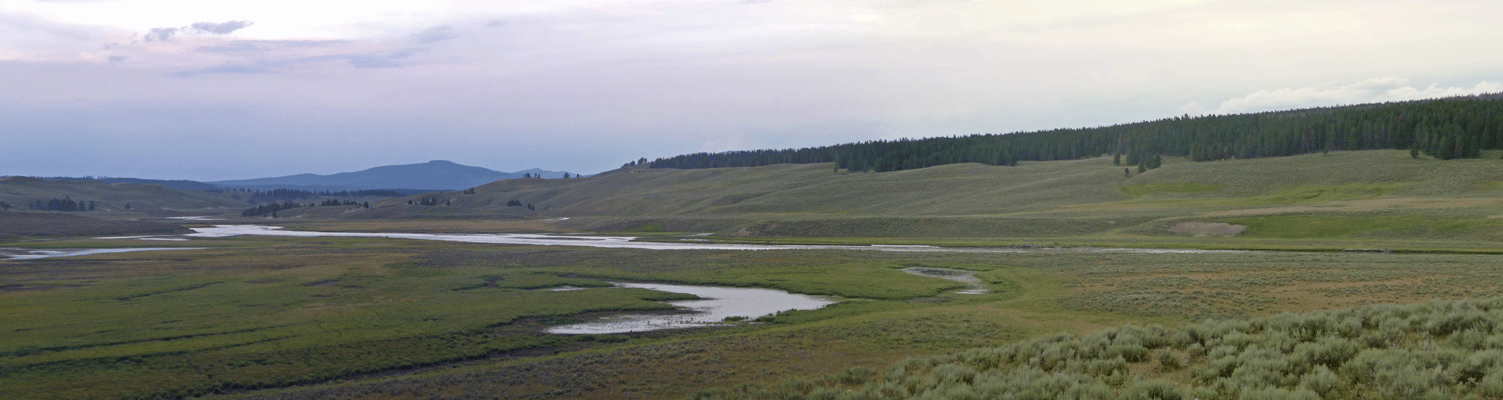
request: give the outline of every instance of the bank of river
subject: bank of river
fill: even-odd
[[[203,249],[199,247],[170,247],[168,248],[121,248],[99,249],[49,249],[45,250],[8,248],[0,249],[0,255],[11,261],[33,260],[46,258],[79,256],[97,254],[122,253],[126,252],[172,250],[192,250]]]
[[[607,317],[591,322],[553,327],[545,330],[550,333],[561,334],[609,334],[698,327],[725,326],[727,318],[736,317],[750,320],[788,310],[811,310],[821,308],[835,302],[821,297],[789,293],[785,291],[769,289],[716,287],[647,283],[613,283],[617,288],[639,288],[664,292],[692,294],[701,298],[697,300],[671,301],[666,303],[685,309],[689,313],[655,315],[649,314],[632,314]],[[584,290],[614,290],[614,288],[581,289]]]
[[[980,279],[976,276],[976,272],[970,271],[939,268],[927,267],[911,267],[902,269],[903,272],[915,275],[938,278],[956,281],[966,284],[970,288],[952,292],[958,294],[984,294],[990,292],[982,284]]]
[[[696,242],[637,242],[636,237],[622,236],[560,235],[495,233],[491,234],[442,234],[292,231],[273,226],[245,225],[217,225],[213,227],[192,228],[196,233],[183,235],[189,237],[226,237],[244,235],[300,237],[359,237],[446,241],[474,243],[561,246],[576,246],[606,248],[624,248],[658,250],[818,250],[823,249],[901,252],[1005,253],[1056,251],[1143,253],[1198,253],[1241,252],[1230,250],[1099,248],[1015,248],[1011,247],[991,248],[951,248],[923,245],[879,245],[863,246],[841,245],[773,245],[727,244]]]

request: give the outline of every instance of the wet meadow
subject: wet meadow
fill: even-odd
[[[278,398],[675,398],[737,388],[796,386],[814,390],[817,375],[839,382],[861,382],[905,359],[1004,345],[1059,334],[1082,335],[1127,324],[1173,326],[1210,319],[1237,319],[1365,305],[1498,296],[1503,287],[1497,254],[1300,251],[1180,252],[1120,252],[1073,248],[995,253],[828,250],[731,251],[612,249],[438,242],[373,238],[239,236],[169,243],[199,249],[107,254],[20,261],[0,261],[0,314],[8,322],[0,334],[0,398],[172,398],[195,397]],[[674,312],[665,301],[690,299],[687,295],[608,286],[612,280],[777,289],[836,300],[831,306],[733,322],[732,326],[599,335],[545,334],[546,328],[591,321],[624,312]],[[987,293],[966,294],[971,284],[903,272],[913,268],[971,271]],[[6,245],[60,248],[140,241],[82,239]]]

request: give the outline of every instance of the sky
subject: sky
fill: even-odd
[[[819,146],[853,142],[1110,125],[1182,115],[1226,114],[1503,91],[1503,1],[1456,1],[936,0],[595,0],[591,1],[467,0],[0,0],[0,175],[129,177],[212,181],[308,173],[327,174],[440,159],[508,172],[532,168],[590,174],[610,170],[632,160],[699,152]]]

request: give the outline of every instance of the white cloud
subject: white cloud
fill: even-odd
[[[1379,78],[1372,78],[1348,85],[1339,85],[1331,83],[1295,89],[1261,90],[1244,96],[1223,101],[1214,113],[1221,114],[1256,112],[1298,108],[1413,100],[1503,92],[1503,83],[1498,82],[1482,81],[1470,88],[1460,87],[1442,87],[1432,84],[1422,89],[1409,85],[1409,79],[1394,76]],[[1191,104],[1181,107],[1182,112]]]

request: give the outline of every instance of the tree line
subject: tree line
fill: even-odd
[[[96,204],[94,201],[72,200],[70,196],[63,199],[53,198],[49,200],[37,200],[32,203],[29,208],[33,210],[74,212],[79,211],[96,211]],[[8,209],[11,208],[7,203],[3,208]]]
[[[281,204],[274,203],[257,205],[242,212],[240,217],[250,217],[271,214],[275,218],[278,211],[303,207],[302,204],[290,202],[286,202]]]
[[[361,206],[365,208],[369,208],[369,202],[357,202],[346,200],[331,199],[327,199],[320,203],[319,206]]]
[[[1163,156],[1185,157],[1195,161],[1206,161],[1288,156],[1342,150],[1409,149],[1415,158],[1422,154],[1441,159],[1476,158],[1482,150],[1503,148],[1503,93],[1496,94],[1229,115],[1181,116],[1157,120],[1098,127],[916,139],[881,140],[797,149],[737,151],[687,154],[648,161],[644,158],[626,164],[662,168],[690,169],[834,162],[837,170],[886,172],[960,163],[979,163],[991,165],[1016,165],[1020,161],[1049,161],[1113,155],[1120,165],[1135,165],[1147,170]]]
[[[275,218],[278,211],[296,208],[322,206],[357,206],[369,208],[369,202],[356,202],[347,200],[327,199],[318,204],[312,203],[304,204],[292,202],[261,204],[243,211],[240,217],[250,217],[271,214]]]

